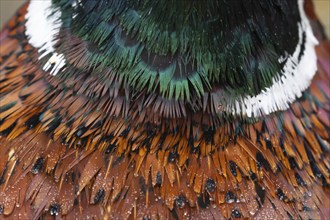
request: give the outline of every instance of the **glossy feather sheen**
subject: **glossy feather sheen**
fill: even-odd
[[[169,108],[170,101],[154,96],[140,96],[135,103],[130,103],[132,94],[130,88],[120,89],[121,79],[115,77],[110,70],[104,71],[104,75],[95,75],[83,72],[78,76],[54,77],[43,70],[43,64],[38,62],[39,52],[29,44],[26,38],[24,21],[26,4],[1,32],[1,50],[0,69],[1,73],[0,132],[0,217],[12,219],[62,216],[68,219],[78,218],[135,219],[224,219],[232,218],[279,219],[326,219],[329,215],[328,205],[330,201],[329,183],[330,119],[329,71],[330,43],[321,35],[317,34],[320,43],[316,49],[318,60],[318,71],[309,87],[298,100],[291,104],[288,110],[272,114],[253,121],[214,119],[208,105],[204,111],[193,112],[189,109],[183,112],[179,102]],[[63,42],[63,49],[85,51],[84,41],[69,35],[71,44]],[[308,13],[315,32],[319,33],[317,22],[310,7]],[[116,83],[111,86],[102,81],[102,77],[113,77]],[[71,56],[70,61],[82,66],[87,65]],[[174,119],[165,116],[170,114],[183,116]],[[165,114],[149,114],[158,110]]]
[[[119,89],[130,89],[129,93],[137,96],[149,94],[157,95],[161,103],[171,109],[165,116],[181,117],[180,113],[190,109],[199,110],[207,104],[214,115],[230,114],[234,117],[257,117],[280,110],[286,110],[289,106],[308,86],[316,71],[316,59],[314,47],[317,43],[303,9],[303,1],[280,2],[273,0],[258,2],[238,0],[229,4],[223,1],[208,1],[206,5],[198,1],[169,2],[137,1],[114,1],[108,0],[100,2],[86,0],[82,3],[57,0],[46,12],[36,9],[45,7],[51,1],[33,1],[28,10],[32,12],[27,14],[26,32],[30,43],[38,48],[45,44],[40,50],[39,60],[44,58],[44,70],[63,78],[82,74],[82,71],[91,72],[109,84],[115,83]],[[54,39],[48,39],[36,30],[39,19],[46,21],[48,31]],[[75,38],[76,43],[67,45],[65,41],[71,42]],[[164,115],[159,109],[154,109],[155,113]],[[110,68],[112,77],[108,77],[104,72],[109,72]],[[113,79],[120,79],[119,83]]]

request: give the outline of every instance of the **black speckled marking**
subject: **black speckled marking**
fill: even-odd
[[[39,173],[43,168],[44,164],[44,159],[43,157],[39,157],[36,161],[31,170],[32,173],[35,174]]]
[[[265,200],[265,191],[256,181],[255,184],[255,189],[258,196],[260,200],[261,204],[264,204]]]
[[[232,203],[236,201],[237,199],[236,195],[231,191],[227,191],[226,196],[225,194],[225,199],[227,203]]]
[[[184,207],[186,203],[186,198],[182,195],[180,195],[176,198],[175,203],[178,208],[183,208]]]
[[[286,196],[281,188],[278,188],[276,193],[279,199],[282,201],[286,199]]]
[[[50,215],[55,216],[57,216],[59,214],[60,208],[61,210],[60,204],[56,203],[52,204],[51,204],[49,208]]]
[[[207,179],[205,186],[205,190],[206,190],[210,193],[214,193],[216,189],[216,184],[214,180],[209,178],[210,179]]]
[[[105,191],[102,187],[101,189],[99,189],[94,198],[94,204],[96,204],[103,200],[103,199],[105,195]]]
[[[155,185],[157,186],[161,186],[162,184],[162,176],[160,172],[157,172],[156,177],[156,184]]]
[[[298,185],[302,186],[306,186],[306,184],[302,178],[298,173],[295,173],[295,177],[298,184]]]
[[[241,214],[239,210],[237,209],[233,209],[231,213],[231,216],[234,218],[241,218],[242,215]]]
[[[199,207],[203,209],[208,208],[210,204],[210,201],[209,196],[206,192],[204,195],[204,197],[201,195],[197,197],[197,202]]]
[[[236,177],[237,175],[237,164],[234,162],[230,160],[229,163],[229,167],[232,174]]]

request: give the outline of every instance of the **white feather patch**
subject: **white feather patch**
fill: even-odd
[[[39,53],[39,59],[40,59],[51,53],[53,55],[42,68],[46,71],[51,71],[51,75],[56,75],[61,68],[65,65],[65,59],[63,54],[59,54],[55,52],[54,46],[56,42],[55,36],[56,37],[62,24],[60,19],[61,15],[61,11],[52,8],[52,0],[32,0],[29,5],[27,10],[26,19],[26,30],[25,32],[28,38],[29,43],[34,47],[38,49]]]
[[[280,110],[285,110],[289,108],[289,104],[293,103],[298,98],[302,96],[302,92],[308,88],[317,70],[317,58],[315,50],[315,46],[318,42],[313,33],[307,17],[304,11],[304,0],[298,0],[299,11],[301,18],[301,23],[299,24],[299,43],[298,43],[294,53],[288,57],[287,61],[282,71],[283,76],[280,78],[278,77],[274,79],[271,87],[267,88],[259,94],[255,96],[247,96],[238,98],[235,102],[235,104],[228,108],[233,115],[241,115],[251,117],[257,117],[270,114],[271,113]],[[303,33],[306,33],[305,49],[301,59],[299,62],[298,58],[300,51],[301,44],[303,44]],[[282,57],[279,61],[281,62]]]

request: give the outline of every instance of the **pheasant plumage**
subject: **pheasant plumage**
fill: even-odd
[[[317,19],[311,1],[293,0],[238,1],[110,0],[97,1],[91,0],[45,0],[26,3],[1,31],[0,86],[0,218],[17,219],[32,219],[56,217],[67,219],[222,219],[250,218],[255,219],[325,219],[330,218],[330,133],[330,46]]]

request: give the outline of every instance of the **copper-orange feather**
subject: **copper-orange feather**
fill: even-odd
[[[216,111],[206,104],[203,111],[197,108],[202,100],[192,100],[188,108],[185,102],[174,102],[146,92],[132,98],[132,89],[108,70],[100,77],[87,72],[65,78],[52,77],[38,62],[38,50],[29,44],[25,31],[25,15],[29,3],[25,4],[1,31],[0,85],[0,218],[11,219],[34,219],[58,216],[67,219],[99,218],[110,219],[225,219],[247,218],[264,219],[329,219],[330,190],[330,154],[329,116],[330,112],[330,67],[330,43],[323,35],[310,1],[306,1],[305,9],[319,42],[317,48],[318,70],[304,96],[293,102],[287,110],[278,112],[244,123],[239,120],[225,120],[212,117]],[[67,49],[67,61],[79,68],[88,65],[85,54],[88,49],[83,41],[63,31],[63,38],[71,39],[61,45]],[[203,97],[205,104],[214,99],[211,95]],[[111,78],[111,86],[107,85],[102,77]]]

